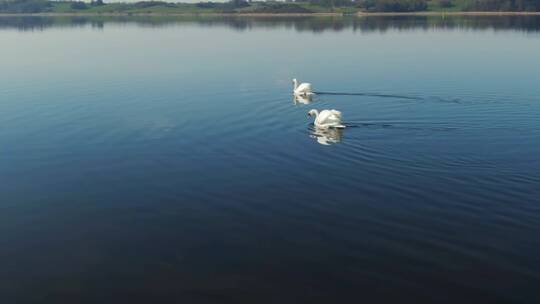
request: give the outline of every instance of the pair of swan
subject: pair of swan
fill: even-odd
[[[314,125],[318,128],[322,129],[335,128],[346,128],[341,122],[342,118],[342,112],[333,109],[331,110],[322,110],[320,113],[317,109],[313,109],[308,112],[308,116],[315,116]],[[292,80],[294,85],[293,90],[296,102],[296,97],[308,97],[314,94],[312,90],[312,85],[309,83],[303,83],[299,84],[296,78]]]

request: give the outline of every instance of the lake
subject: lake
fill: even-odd
[[[540,277],[540,17],[296,17],[0,17],[0,299],[2,303],[384,303],[539,303]],[[343,113],[344,130],[319,130],[307,114],[310,109],[337,109]],[[292,97],[292,77],[312,84],[317,94],[309,100]]]

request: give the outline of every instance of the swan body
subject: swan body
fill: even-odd
[[[304,96],[310,95],[314,94],[312,90],[312,86],[311,83],[303,83],[299,84],[297,80],[298,79],[293,79],[293,86],[294,84],[293,92],[295,95]]]
[[[308,116],[315,116],[314,125],[318,128],[324,129],[333,128],[346,128],[341,122],[342,116],[341,112],[333,109],[331,110],[322,110],[319,114],[319,110],[313,109],[308,112]]]

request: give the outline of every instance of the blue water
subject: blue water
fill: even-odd
[[[0,18],[0,303],[271,303],[420,302],[443,303],[539,303],[540,276],[540,18],[536,17],[454,18],[420,17],[398,18],[21,18]],[[314,127],[307,113],[312,108],[341,110],[347,129],[322,132]],[[311,101],[295,101],[291,94],[293,77],[311,82],[318,93]]]

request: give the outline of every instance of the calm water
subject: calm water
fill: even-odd
[[[408,301],[442,303],[539,303],[540,276],[540,17],[485,18],[413,18],[314,19],[140,18],[0,18],[0,302],[5,303],[166,303],[332,303]],[[315,130],[306,114],[312,108],[342,110],[347,127],[343,132]],[[311,82],[320,93],[310,101],[292,99],[292,77]]]

